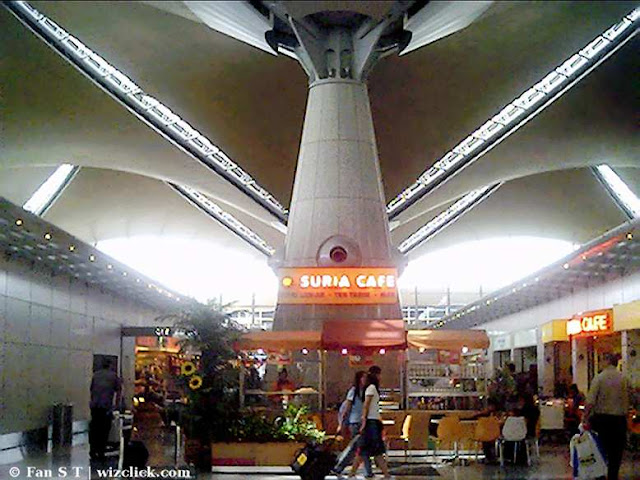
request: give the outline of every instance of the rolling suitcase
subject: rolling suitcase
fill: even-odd
[[[300,476],[302,480],[323,480],[326,476],[330,474],[336,463],[336,456],[320,445],[307,445],[295,454],[293,463],[291,465],[294,472]]]

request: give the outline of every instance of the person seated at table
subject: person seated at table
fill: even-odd
[[[519,394],[518,405],[515,412],[520,416],[524,417],[527,425],[527,438],[533,438],[537,436],[537,424],[540,417],[540,409],[535,403],[533,395],[527,392]]]
[[[487,403],[487,408],[473,415],[470,419],[476,419],[483,417],[496,416],[500,409],[499,401],[494,398],[490,398]],[[495,465],[499,464],[496,453],[495,442],[482,442],[482,446],[485,457],[485,464]]]
[[[567,399],[567,406],[565,412],[565,425],[567,430],[571,436],[575,435],[578,431],[579,424],[582,420],[582,411],[580,410],[580,406],[584,406],[585,397],[579,390],[576,384],[572,384],[569,388]]]

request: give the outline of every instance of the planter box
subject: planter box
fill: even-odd
[[[293,442],[271,442],[267,443],[211,443],[212,466],[289,466],[292,462],[296,451],[304,447],[304,444]]]

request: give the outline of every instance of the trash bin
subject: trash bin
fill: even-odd
[[[72,442],[73,428],[73,404],[54,404],[52,411],[52,446],[54,449],[58,448],[71,446]]]

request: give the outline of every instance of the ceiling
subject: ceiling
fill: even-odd
[[[0,144],[0,195],[21,205],[58,164],[70,163],[84,167],[44,219],[89,242],[140,234],[176,235],[209,240],[215,245],[233,246],[259,258],[261,254],[180,198],[164,181],[187,185],[202,191],[277,248],[283,245],[284,233],[274,226],[275,218],[234,187],[161,137],[84,77],[4,10],[0,10],[0,85],[2,92],[3,140]],[[306,101],[307,79],[299,64],[285,56],[274,56],[208,28],[180,2],[32,2],[34,6],[60,24],[192,124],[288,207],[290,200]],[[624,217],[586,167],[605,162],[614,167],[636,193],[640,192],[640,145],[637,127],[640,86],[632,72],[638,72],[638,35],[581,82],[486,155],[398,217],[391,236],[396,245],[456,199],[475,188],[501,181],[506,182],[495,194],[437,237],[411,252],[411,257],[465,240],[510,235],[537,235],[584,243],[623,222]],[[633,2],[496,2],[470,26],[406,55],[385,57],[374,69],[368,81],[386,198],[391,200],[455,145],[539,79],[635,7]],[[296,17],[323,9],[345,9],[356,4],[378,19],[385,12],[388,2],[285,2]]]

